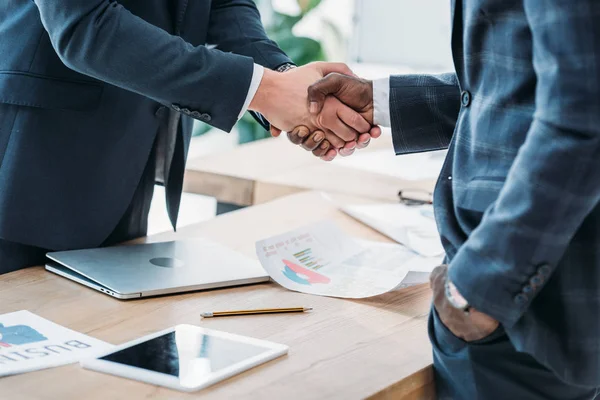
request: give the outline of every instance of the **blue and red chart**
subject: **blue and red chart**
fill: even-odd
[[[329,277],[325,276],[314,271],[298,265],[287,260],[282,260],[285,266],[282,272],[287,278],[296,283],[304,285],[309,285],[322,283],[323,284],[327,284],[331,281]]]

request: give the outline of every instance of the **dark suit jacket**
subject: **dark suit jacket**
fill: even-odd
[[[108,235],[126,209],[142,173],[166,107],[182,111],[181,130],[187,153],[194,117],[226,131],[232,128],[247,96],[255,62],[271,69],[291,61],[274,43],[266,38],[255,3],[250,0],[42,0],[1,0],[0,5],[0,238],[55,250],[98,246]],[[216,44],[218,49],[210,49],[204,44]]]
[[[400,154],[449,147],[449,154],[438,182],[434,198],[438,225],[450,264],[449,276],[472,306],[499,320],[516,348],[533,356],[567,382],[595,387],[600,386],[600,25],[600,2],[593,0],[454,0],[453,5],[453,28],[452,43],[456,73],[438,76],[397,76],[391,80],[391,115],[396,152]]]

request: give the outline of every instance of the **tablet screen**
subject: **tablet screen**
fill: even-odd
[[[174,331],[127,348],[103,357],[100,359],[177,377],[184,386],[193,386],[208,376],[226,368],[267,352],[269,348],[208,334],[201,329],[191,326],[180,326]]]

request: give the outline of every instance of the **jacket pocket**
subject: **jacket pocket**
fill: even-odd
[[[455,182],[453,189],[456,207],[463,209],[483,213],[497,198],[504,185],[504,177],[476,177],[466,183]]]
[[[13,71],[0,71],[0,103],[22,106],[58,110],[91,111],[99,106],[104,86],[91,82],[71,81],[23,72]]]

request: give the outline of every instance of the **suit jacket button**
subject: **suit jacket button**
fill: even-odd
[[[538,270],[538,273],[543,276],[549,276],[551,272],[551,269],[549,265],[545,264],[541,266],[540,266]]]
[[[533,288],[531,285],[525,285],[523,288],[523,293],[527,294],[532,293],[534,289]]]
[[[463,91],[461,94],[461,100],[462,104],[464,107],[468,107],[470,105],[471,101],[471,93],[468,91]]]
[[[180,110],[182,111],[181,112],[185,114],[186,115],[190,115],[191,113],[191,112],[188,108],[184,108]]]
[[[201,115],[201,120],[205,122],[207,122],[211,121],[212,117],[209,114],[205,113]]]
[[[518,305],[523,305],[527,303],[528,299],[528,298],[525,294],[521,293],[514,298],[515,303]]]
[[[530,284],[535,287],[542,285],[543,281],[544,281],[543,277],[539,275],[534,275],[530,280]]]
[[[201,118],[201,114],[197,111],[193,111],[191,114],[191,116],[197,119]]]
[[[180,106],[176,104],[173,104],[172,106],[173,110],[177,111],[178,112],[182,111],[181,110]]]

